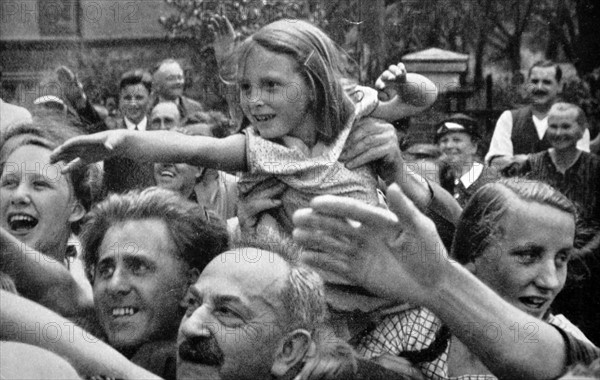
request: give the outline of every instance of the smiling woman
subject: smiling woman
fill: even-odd
[[[91,304],[91,300],[69,274],[69,259],[75,252],[74,247],[67,245],[71,234],[79,232],[79,226],[98,189],[95,181],[99,176],[95,166],[85,166],[67,175],[61,173],[62,163],[50,164],[50,155],[52,150],[67,139],[78,134],[63,121],[48,119],[12,129],[4,135],[0,151],[0,203],[3,253],[1,269],[15,280],[17,290],[26,296],[64,314],[76,313]],[[32,251],[49,258],[41,261]]]
[[[499,182],[486,185],[476,192],[464,209],[457,226],[451,252],[451,256],[508,303],[538,320],[542,320],[591,345],[582,332],[561,315],[555,316],[550,313],[550,306],[565,284],[568,262],[574,250],[576,215],[575,206],[563,195],[548,185],[534,181],[522,182],[504,180]],[[467,345],[466,341],[453,335],[441,319],[427,308],[416,308],[394,315],[386,316],[376,329],[367,335],[361,343],[361,350],[368,358],[384,354],[401,355],[420,367],[426,379],[441,379],[454,377],[495,379],[489,363],[484,363],[485,358],[477,356]],[[539,325],[532,330],[525,327],[525,342],[537,342]],[[502,335],[500,322],[490,318],[490,323],[484,327]]]

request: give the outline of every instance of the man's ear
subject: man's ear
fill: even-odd
[[[71,213],[68,220],[71,224],[80,220],[85,216],[86,212],[85,208],[83,206],[79,201],[76,200],[72,202],[71,209]]]
[[[293,368],[303,361],[306,357],[315,355],[316,347],[309,332],[303,329],[297,329],[286,335],[279,343],[277,348],[276,355],[271,371],[272,374],[277,377],[282,377],[288,373]]]
[[[179,303],[180,307],[185,308],[189,306],[190,301],[193,297],[190,292],[190,287],[196,283],[199,277],[200,271],[196,268],[190,268],[187,273],[187,284],[185,294]]]

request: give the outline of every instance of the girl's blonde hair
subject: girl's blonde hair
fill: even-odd
[[[260,46],[275,53],[285,54],[292,58],[297,64],[297,69],[311,90],[309,106],[309,112],[313,112],[317,119],[319,126],[317,130],[317,140],[328,144],[332,143],[341,131],[354,111],[354,104],[344,90],[343,83],[347,82],[347,70],[343,60],[344,53],[336,45],[324,32],[307,21],[287,19],[283,19],[266,25],[244,41],[237,50],[237,59],[236,80],[243,72],[246,59],[253,47]]]

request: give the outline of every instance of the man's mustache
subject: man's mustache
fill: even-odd
[[[178,350],[180,358],[186,361],[212,366],[221,366],[224,360],[224,355],[214,338],[201,338],[196,337],[187,339],[181,343]]]

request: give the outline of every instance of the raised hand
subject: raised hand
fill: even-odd
[[[375,83],[375,88],[379,90],[379,99],[382,101],[387,101],[395,97],[399,93],[401,92],[402,85],[406,84],[407,80],[407,72],[403,63],[399,63],[396,65],[390,65],[388,69],[383,72],[377,79]]]
[[[232,53],[235,46],[235,32],[232,25],[226,16],[214,15],[210,20],[209,29],[213,34],[214,41],[213,42],[213,46],[215,57],[219,66],[221,66]]]
[[[307,264],[330,272],[365,288],[378,296],[401,301],[409,300],[418,303],[427,297],[428,289],[433,288],[442,277],[446,266],[450,265],[444,247],[432,221],[423,215],[409,199],[403,194],[397,184],[389,186],[387,195],[390,208],[394,213],[347,198],[332,196],[317,196],[310,204],[311,208],[297,211],[294,216],[295,229],[293,235],[296,241],[310,250],[305,252],[302,259]]]
[[[62,89],[63,96],[72,106],[76,108],[80,108],[84,106],[86,100],[86,96],[84,92],[83,86],[78,79],[76,74],[66,66],[60,66],[56,71],[57,77]]]
[[[121,153],[125,148],[125,138],[129,131],[125,130],[112,130],[88,135],[75,137],[68,140],[63,144],[54,150],[51,156],[51,164],[63,160],[66,164],[62,171],[66,173],[93,162],[101,161]]]

